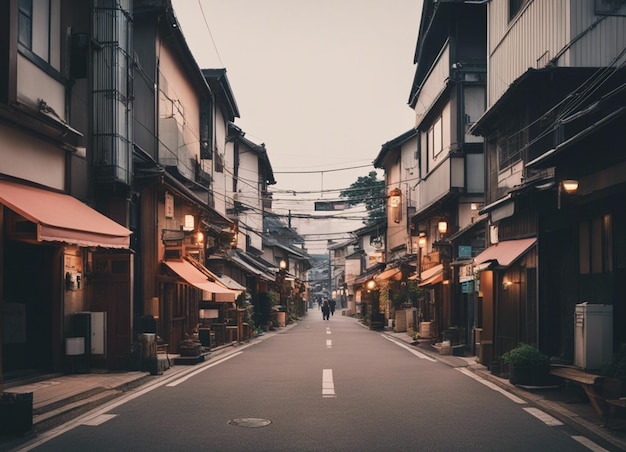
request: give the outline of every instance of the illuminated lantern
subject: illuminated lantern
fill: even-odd
[[[400,223],[402,216],[402,193],[400,189],[396,188],[391,191],[389,195],[389,206],[391,219],[396,223]]]

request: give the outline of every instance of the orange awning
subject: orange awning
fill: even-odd
[[[384,280],[391,279],[400,280],[402,275],[401,274],[400,268],[396,267],[397,268],[392,268],[384,271],[374,277],[375,280]]]
[[[0,180],[0,202],[10,209],[23,217],[37,226],[35,240],[40,241],[62,242],[87,247],[94,246],[108,248],[129,248],[131,231],[71,196],[15,183]]]
[[[213,298],[212,301],[223,302],[234,302],[239,292],[229,289],[209,280],[207,276],[193,265],[186,261],[165,261],[164,263],[177,275],[188,283],[204,291],[206,296]]]
[[[439,264],[431,268],[422,272],[420,276],[420,281],[418,286],[424,286],[431,285],[439,283],[443,281],[443,271],[444,267],[443,264]]]
[[[529,239],[508,240],[492,245],[475,257],[474,264],[477,265],[489,262],[492,262],[498,266],[505,268],[509,266],[529,250],[535,244],[536,240],[535,238],[527,238]]]

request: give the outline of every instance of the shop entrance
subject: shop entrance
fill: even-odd
[[[60,302],[54,298],[53,273],[60,265],[54,260],[58,247],[31,244],[9,240],[5,240],[4,245],[2,301],[2,335],[3,357],[2,368],[4,381],[41,373],[54,371],[54,307]]]

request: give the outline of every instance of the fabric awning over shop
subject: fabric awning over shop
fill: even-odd
[[[391,279],[400,280],[402,275],[401,274],[400,268],[396,267],[397,268],[392,268],[384,271],[374,277],[375,280],[384,280]]]
[[[274,282],[276,278],[272,275],[267,272],[260,269],[256,268],[252,265],[245,262],[242,259],[235,255],[230,255],[226,258],[242,269],[255,275],[262,279],[267,281]]]
[[[217,280],[218,280],[226,287],[232,290],[238,291],[240,292],[244,292],[248,289],[247,288],[228,276],[224,275],[218,276],[220,275],[216,275]]]
[[[37,228],[35,240],[40,241],[62,242],[86,247],[123,248],[129,248],[131,231],[71,196],[11,182],[5,181],[0,181],[0,202],[29,221],[36,224]]]
[[[164,261],[165,265],[180,277],[188,283],[206,292],[206,295],[212,296],[213,301],[224,302],[234,302],[239,292],[227,288],[215,282],[210,281],[206,275],[189,262],[185,261],[173,261]]]
[[[439,283],[443,281],[443,271],[444,267],[443,264],[438,264],[436,266],[422,272],[420,281],[418,285],[420,287]]]
[[[354,278],[354,284],[362,284],[367,282],[368,280],[376,278],[377,275],[381,273],[382,269],[384,268],[384,264],[376,264],[368,269],[363,273]]]
[[[484,263],[490,262],[500,267],[507,268],[530,249],[536,242],[536,238],[527,238],[529,239],[508,240],[492,245],[475,257],[474,262],[475,265],[486,264]]]

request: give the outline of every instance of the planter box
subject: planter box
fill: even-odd
[[[549,372],[549,366],[510,366],[509,382],[515,385],[538,386],[542,386],[548,384]]]
[[[32,429],[33,424],[32,420],[33,416],[33,393],[5,393],[0,394],[0,434],[5,435],[22,435]]]

